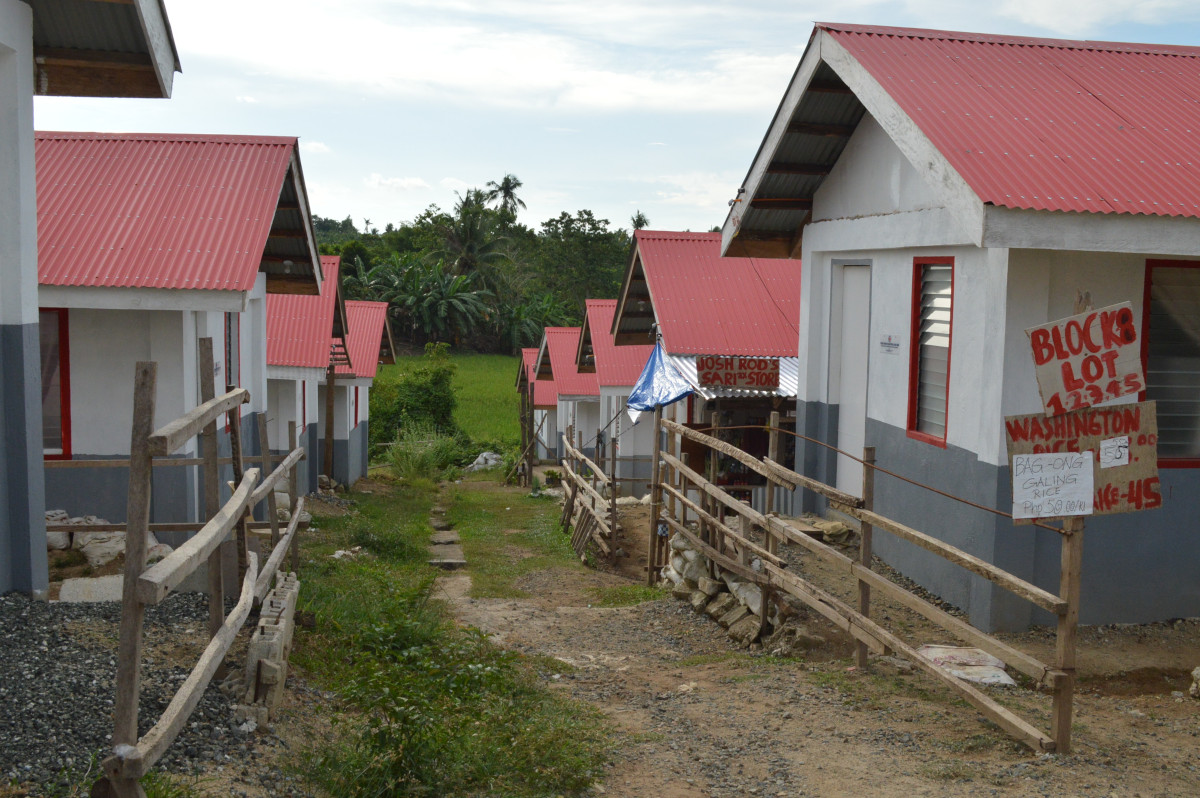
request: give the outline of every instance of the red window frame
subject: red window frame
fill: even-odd
[[[1154,268],[1166,267],[1173,268],[1200,268],[1200,261],[1153,259],[1147,259],[1145,269],[1141,329],[1141,352],[1143,375],[1148,378],[1149,334],[1151,307],[1152,273]],[[1169,458],[1160,456],[1157,461],[1159,468],[1193,468],[1200,467],[1200,458]],[[1146,401],[1148,392],[1144,390],[1138,394],[1138,401]]]
[[[62,443],[62,452],[55,454],[42,453],[45,460],[68,460],[72,458],[72,446],[70,372],[68,308],[39,308],[39,313],[53,313],[57,316],[59,351],[61,427]]]
[[[910,330],[909,388],[906,432],[908,437],[943,449],[947,447],[949,423],[949,394],[951,375],[953,334],[955,259],[951,256],[928,256],[914,258],[913,265]],[[946,371],[946,423],[941,437],[917,430],[918,423],[920,378],[920,341],[922,286],[925,267],[932,265],[950,265],[951,295],[950,324]]]
[[[300,432],[302,433],[306,430],[307,424],[307,380],[302,380],[301,384],[302,404],[302,417],[298,426]]]
[[[353,423],[350,428],[355,429],[360,423],[359,418],[359,404],[360,400],[359,391],[359,386],[355,385],[354,388],[353,417]]]

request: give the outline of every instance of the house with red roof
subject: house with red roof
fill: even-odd
[[[653,452],[652,424],[632,422],[624,410],[629,396],[654,348],[652,344],[616,346],[611,331],[618,301],[589,299],[585,301],[586,311],[576,356],[576,365],[581,373],[596,373],[600,394],[599,410],[603,431],[600,441],[604,451],[599,466],[611,472],[610,456],[615,448],[615,476],[619,482],[622,495],[642,497],[648,490]]]
[[[724,255],[791,262],[802,276],[797,412],[801,432],[853,454],[874,446],[880,466],[989,507],[1010,509],[1013,486],[1005,440],[1005,417],[1043,412],[1027,329],[1091,308],[1131,302],[1147,386],[1138,399],[1157,401],[1158,478],[1149,491],[1159,498],[1137,513],[1088,517],[1080,618],[1082,623],[1143,622],[1195,614],[1200,595],[1193,564],[1200,559],[1200,537],[1193,533],[1200,508],[1200,165],[1196,157],[1200,116],[1200,47],[1078,41],[822,23],[816,27],[721,230]],[[875,508],[1057,593],[1061,560],[1058,534],[992,516],[895,479],[876,479]],[[1019,629],[1052,617],[979,578],[884,534],[875,541],[875,553],[909,577],[969,613],[971,622],[985,629]],[[796,470],[857,493],[863,484],[860,464],[810,445],[797,451]]]
[[[537,439],[534,460],[558,459],[556,450],[558,433],[557,416],[557,390],[552,376],[538,377],[539,354],[545,348],[545,331],[539,347],[522,349],[522,363],[517,382],[517,390],[523,394],[528,410],[531,414],[529,435]]]
[[[768,424],[772,412],[780,412],[781,424],[793,423],[799,344],[800,271],[796,263],[752,257],[734,259],[721,256],[721,234],[639,230],[634,235],[630,258],[610,327],[616,349],[651,346],[660,339],[669,362],[694,386],[693,396],[664,408],[664,418],[708,429],[715,413],[720,426],[741,428]],[[723,464],[717,482],[761,511],[767,500],[765,481],[731,461]],[[769,443],[767,432],[754,429],[730,429],[724,437],[754,455],[766,455]]]
[[[318,405],[320,409],[319,442],[316,450],[322,464],[326,462],[328,446],[332,443],[332,477],[339,483],[350,485],[367,474],[369,455],[369,393],[381,362],[394,362],[395,347],[385,302],[351,300],[345,302],[348,328],[346,338],[348,360],[336,360],[333,384],[332,416],[330,410],[328,370],[323,376],[318,389]]]
[[[257,454],[256,415],[267,412],[267,298],[270,293],[319,295],[323,283],[295,137],[37,132],[36,136],[38,264],[43,436],[47,505],[77,515],[93,513],[116,523],[125,519],[126,468],[78,467],[80,461],[128,458],[135,363],[146,360],[158,362],[155,427],[181,416],[200,402],[200,378],[216,379],[219,394],[227,384],[249,388],[252,400],[241,411],[244,453]],[[156,468],[152,515],[155,520],[196,520],[200,511],[196,469],[181,466]],[[216,374],[199,375],[198,341],[212,338]],[[182,458],[198,453],[195,439],[182,450]],[[73,468],[55,468],[60,461],[73,461]]]
[[[294,423],[298,442],[311,454],[298,465],[300,484],[306,492],[316,492],[322,460],[318,457],[320,438],[318,433],[320,413],[319,388],[331,364],[350,362],[347,347],[347,313],[339,285],[340,256],[321,256],[321,265],[324,278],[324,291],[320,295],[272,294],[267,295],[267,348],[268,434],[272,452],[285,455],[289,448],[289,430]]]
[[[163,0],[131,0],[125,3],[78,3],[65,14],[61,3],[50,0],[0,0],[0,109],[0,268],[5,298],[0,305],[0,330],[4,343],[4,386],[0,431],[5,443],[0,469],[0,594],[15,590],[44,597],[48,588],[44,501],[43,446],[39,410],[44,394],[41,375],[46,363],[33,358],[40,334],[38,303],[38,242],[33,107],[34,95],[170,98],[174,74],[181,67]]]
[[[555,457],[560,460],[564,454],[562,439],[569,429],[575,431],[574,444],[582,447],[585,454],[591,454],[595,452],[596,438],[602,426],[599,410],[599,386],[595,373],[580,373],[576,363],[581,327],[546,327],[535,367],[535,381],[553,381],[556,398],[555,420],[557,427],[555,437],[543,437],[547,442],[557,447]]]

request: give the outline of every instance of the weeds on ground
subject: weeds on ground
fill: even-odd
[[[100,753],[94,752],[86,763],[77,767],[63,770],[51,781],[37,785],[35,791],[30,792],[14,785],[10,788],[0,783],[0,797],[11,795],[15,798],[28,795],[37,795],[46,798],[86,798],[100,775]],[[142,777],[140,784],[148,798],[200,798],[204,793],[202,789],[206,780],[199,776],[182,776],[154,770]]]
[[[390,466],[394,476],[401,479],[427,479],[456,478],[458,473],[450,474],[469,453],[457,436],[440,431],[435,425],[425,422],[413,422],[402,427],[395,441],[384,449],[383,459]]]
[[[610,746],[606,723],[599,714],[545,688],[542,681],[565,664],[526,658],[493,646],[479,631],[457,629],[431,595],[436,572],[425,563],[429,512],[437,489],[429,481],[413,480],[388,492],[361,496],[358,514],[320,519],[312,550],[318,553],[301,598],[315,619],[315,629],[297,636],[296,662],[343,699],[346,713],[337,720],[337,735],[303,757],[304,776],[327,793],[339,796],[418,796],[449,795],[530,796],[580,792],[598,780]],[[325,552],[360,544],[368,555],[349,560],[333,560]]]
[[[632,606],[665,598],[670,594],[666,589],[656,586],[649,586],[638,584],[629,584],[610,587],[593,588],[592,592],[596,597],[592,604],[598,607],[619,607]]]
[[[550,498],[534,498],[522,489],[480,482],[468,489],[456,486],[447,490],[448,511],[447,519],[458,532],[471,568],[472,584],[471,595],[476,598],[518,598],[527,595],[515,585],[521,577],[533,571],[551,568],[584,570],[570,546],[569,537],[562,532],[558,524],[561,507]]]

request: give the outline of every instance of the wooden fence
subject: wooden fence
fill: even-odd
[[[705,555],[713,565],[761,586],[763,599],[758,616],[764,620],[775,593],[789,593],[857,640],[857,665],[868,667],[868,653],[898,652],[1016,738],[1036,751],[1070,753],[1083,520],[1068,519],[1061,529],[1062,555],[1060,594],[1055,595],[947,543],[876,513],[872,508],[876,467],[872,447],[863,451],[864,479],[861,499],[778,464],[778,414],[771,414],[769,456],[759,459],[716,438],[661,418],[661,410],[655,412],[655,440],[660,448],[665,430],[669,445],[655,457],[647,575],[649,584],[668,561],[667,532],[680,534]],[[981,631],[897,585],[872,569],[872,538],[875,530],[886,532],[952,562],[1057,615],[1056,661],[1050,665]],[[945,671],[871,617],[871,591],[878,592],[917,613],[963,641],[998,657],[1054,695],[1049,734],[995,701],[985,692]],[[835,508],[861,521],[859,556],[852,558],[818,540],[819,531],[806,523],[757,512],[713,483],[717,455],[733,458],[768,481],[768,514],[777,490],[808,490],[825,497]],[[854,608],[790,570],[779,554],[780,543],[795,544],[837,568],[857,582],[858,604]],[[708,477],[698,472],[685,456],[677,456],[684,438],[708,448]],[[741,530],[751,526],[762,531],[765,543],[760,546],[725,522],[727,512],[741,517]],[[761,560],[761,572],[749,567],[753,556]],[[697,522],[693,531],[689,516]]]
[[[617,501],[619,494],[619,484],[613,480],[593,461],[571,443],[573,431],[569,428],[563,440],[565,453],[562,464],[566,494],[561,522],[563,528],[572,530],[571,543],[577,555],[583,558],[589,541],[594,543],[604,557],[611,559],[615,554],[619,529],[617,522]]]
[[[211,339],[200,341],[200,364],[202,403],[192,411],[154,431],[156,363],[138,362],[135,381],[124,579],[114,711],[113,751],[101,764],[107,783],[98,789],[123,798],[145,796],[138,780],[161,758],[186,723],[250,613],[270,591],[272,581],[290,550],[292,570],[298,570],[298,537],[304,500],[297,496],[296,464],[304,457],[304,448],[295,445],[294,424],[290,430],[292,449],[272,470],[265,420],[260,417],[259,433],[268,477],[262,479],[260,468],[243,469],[239,406],[249,400],[249,391],[237,387],[216,398],[212,383],[213,365]],[[208,564],[210,641],[192,671],[155,725],[139,739],[137,732],[145,607],[159,604],[206,560]],[[152,567],[145,567],[152,474],[157,457],[168,457],[198,434],[202,443],[207,523],[190,539]],[[238,602],[225,617],[220,546],[235,528],[240,590]],[[233,494],[222,506],[219,502],[220,473],[217,452],[217,418],[226,415],[230,432],[234,486]],[[267,503],[272,550],[262,566],[250,547],[248,513],[265,499]],[[281,532],[275,505],[275,487],[282,482],[287,484],[292,510],[289,525]]]

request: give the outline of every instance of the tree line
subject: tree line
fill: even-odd
[[[500,180],[460,193],[451,212],[432,204],[410,222],[390,223],[381,231],[366,218],[360,230],[349,216],[341,221],[316,216],[312,217],[321,254],[341,256],[341,283],[344,297],[388,302],[394,333],[415,343],[448,342],[484,351],[509,353],[539,343],[545,326],[571,326],[581,324],[585,298],[613,298],[619,290],[630,249],[631,234],[586,209],[548,219],[535,230],[518,220],[526,205],[518,196],[523,184],[515,175],[507,174]],[[646,226],[648,219],[638,210],[630,220],[633,230]]]

